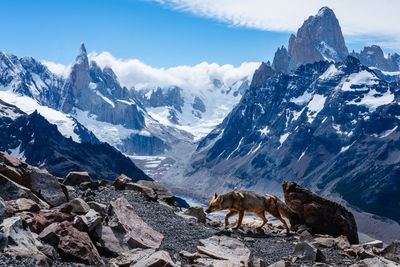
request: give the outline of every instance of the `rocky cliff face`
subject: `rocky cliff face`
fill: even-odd
[[[290,55],[294,62],[298,65],[316,62],[322,60],[343,61],[348,54],[348,50],[347,50],[339,23],[333,11],[327,7],[323,7],[319,11],[317,15],[309,17],[299,29],[296,36],[292,35],[289,40],[289,46],[288,50]]]
[[[383,71],[391,72],[395,72],[400,70],[400,55],[396,53],[385,56],[381,48],[377,45],[373,45],[368,47],[364,47],[364,49],[358,53],[353,51],[351,55],[359,59],[361,63],[365,65],[370,67],[374,67]]]
[[[291,179],[325,193],[338,193],[352,205],[362,209],[400,222],[400,214],[394,210],[398,202],[398,161],[399,117],[399,84],[387,82],[378,78],[374,71],[364,66],[354,57],[348,57],[341,63],[318,62],[311,65],[302,65],[291,75],[276,75],[265,79],[256,79],[263,76],[261,68],[254,74],[253,85],[240,102],[221,124],[201,141],[186,173],[186,178],[180,181],[183,185],[187,183],[198,190],[209,194],[211,190],[228,190],[238,188],[247,188],[263,192],[275,192],[282,180]],[[268,77],[269,69],[265,68],[264,76]]]
[[[64,177],[71,171],[87,171],[92,177],[100,179],[100,178],[113,179],[123,173],[132,177],[137,177],[137,179],[151,179],[135,166],[133,162],[109,145],[104,143],[100,143],[86,128],[79,124],[77,126],[82,133],[90,142],[86,142],[78,143],[69,138],[64,137],[58,130],[56,125],[50,124],[46,119],[36,112],[28,115],[23,112],[16,107],[8,104],[0,100],[0,151],[5,151],[23,160],[32,165],[47,169],[52,174],[60,177]]]
[[[339,62],[343,61],[347,57],[348,53],[339,23],[333,11],[326,7],[322,7],[315,16],[310,16],[298,30],[296,35],[290,35],[288,50],[283,46],[276,51],[272,66],[275,70],[284,73],[288,73],[294,70],[300,65],[312,63],[324,60]]]

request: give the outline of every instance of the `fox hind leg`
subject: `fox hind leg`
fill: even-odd
[[[258,225],[257,229],[261,229],[268,221],[266,217],[265,216],[264,211],[260,212],[255,214],[263,220],[263,222],[259,227]]]
[[[228,226],[229,222],[229,218],[239,213],[237,212],[239,211],[230,211],[227,215],[226,213],[225,220],[225,226]]]

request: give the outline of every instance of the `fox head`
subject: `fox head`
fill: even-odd
[[[219,195],[216,193],[215,192],[214,197],[211,201],[208,208],[207,208],[205,212],[208,213],[210,213],[216,211],[223,210],[222,204],[223,202],[223,196]]]

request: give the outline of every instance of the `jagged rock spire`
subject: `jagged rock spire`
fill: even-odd
[[[297,32],[297,36],[291,35],[289,42],[288,52],[290,56],[297,65],[311,63],[322,60],[343,61],[348,54],[348,52],[339,23],[333,11],[327,7],[322,7],[315,16],[310,16],[299,29]]]
[[[88,62],[87,52],[85,46],[83,42],[81,42],[79,50],[79,54],[78,55],[76,58],[75,63],[79,64],[83,64],[82,63],[88,66],[89,65]]]

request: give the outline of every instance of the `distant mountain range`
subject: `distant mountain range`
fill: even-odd
[[[386,72],[378,69],[381,63],[370,61],[366,66],[361,62],[366,52],[348,54],[338,22],[332,10],[323,7],[317,15],[308,18],[295,36],[289,39],[289,52],[283,47],[278,49],[272,64],[263,63],[255,73],[250,86],[239,103],[224,120],[221,124],[200,141],[195,152],[180,175],[172,173],[166,175],[164,181],[183,193],[190,187],[190,194],[197,193],[197,197],[207,197],[215,191],[220,192],[244,188],[261,192],[280,193],[283,180],[293,180],[320,193],[345,200],[354,209],[365,211],[400,222],[400,212],[398,208],[400,188],[399,172],[400,154],[400,82],[381,74]],[[399,55],[395,54],[390,56],[384,56],[385,62],[391,62]],[[362,231],[374,232],[370,224],[361,226]],[[380,235],[388,239],[392,232]],[[374,53],[380,53],[381,49],[373,49]],[[399,70],[398,66],[389,70]]]

